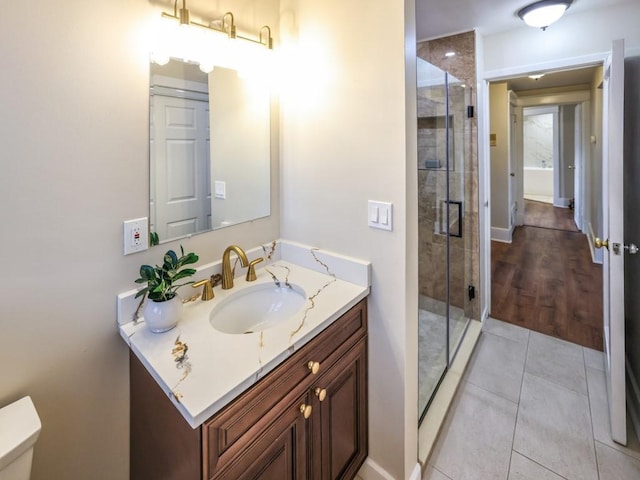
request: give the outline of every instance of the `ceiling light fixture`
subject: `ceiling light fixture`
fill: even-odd
[[[542,0],[524,7],[516,13],[527,25],[545,30],[549,26],[560,19],[565,12],[572,4],[573,0]]]
[[[527,77],[529,78],[536,81],[545,76],[545,75],[543,72],[542,74],[538,74],[530,75]]]

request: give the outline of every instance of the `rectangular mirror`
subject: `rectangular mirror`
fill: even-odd
[[[164,66],[151,63],[150,73],[150,231],[156,234],[160,243],[252,220],[270,215],[270,93],[267,89],[243,78],[234,70],[216,67],[208,74],[202,72],[196,65],[173,59]]]

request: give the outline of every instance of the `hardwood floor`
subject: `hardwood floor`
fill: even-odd
[[[525,199],[525,214],[524,225],[578,232],[574,220],[574,210],[567,208],[554,207],[552,204]]]
[[[492,294],[491,317],[563,339],[593,349],[602,350],[602,266],[592,262],[586,236],[578,232],[527,226],[516,227],[512,244],[492,242]]]

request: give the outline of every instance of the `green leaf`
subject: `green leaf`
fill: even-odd
[[[159,245],[159,237],[157,232],[151,232],[150,235],[150,243],[152,246],[157,245]]]
[[[140,268],[140,274],[141,278],[148,280],[154,279],[155,277],[155,273],[154,268],[149,265],[142,265]]]
[[[195,274],[197,270],[193,269],[183,269],[174,276],[173,276],[172,280],[175,281]]]
[[[196,263],[199,259],[199,257],[194,253],[190,253],[185,256],[183,256],[181,260],[182,260],[181,265],[186,265]]]
[[[173,250],[170,250],[165,253],[164,259],[165,265],[169,265],[169,268],[166,269],[168,270],[176,267],[178,263],[178,258],[176,254]]]
[[[145,287],[145,288],[141,290],[138,292],[137,293],[134,298],[137,298],[143,295],[148,291],[148,287]]]

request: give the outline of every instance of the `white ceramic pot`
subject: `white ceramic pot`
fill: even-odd
[[[170,330],[176,326],[180,318],[182,310],[182,301],[177,295],[170,300],[163,302],[156,302],[147,299],[144,307],[143,314],[145,322],[149,329],[156,334]]]

